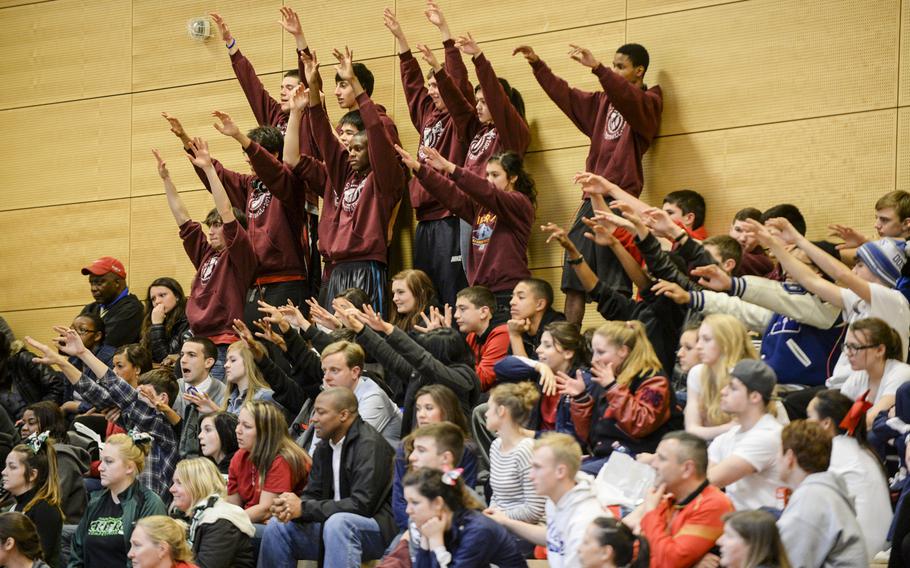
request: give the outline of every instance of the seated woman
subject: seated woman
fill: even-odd
[[[432,282],[427,274],[420,270],[408,269],[394,275],[391,282],[391,288],[393,309],[391,310],[390,323],[405,332],[416,332],[415,326],[422,327],[427,324],[422,316],[429,315],[429,311],[436,301],[436,293]],[[360,308],[363,306],[354,306]]]
[[[685,430],[710,441],[735,425],[730,416],[720,410],[720,392],[730,381],[730,371],[739,360],[759,358],[742,323],[732,316],[725,314],[713,314],[706,317],[699,328],[696,348],[701,362],[690,369],[687,380],[687,394],[685,409]]]
[[[724,531],[717,543],[720,549],[720,565],[729,568],[750,568],[754,567],[771,568],[790,568],[791,564],[780,537],[775,517],[766,511],[753,510],[751,511],[740,511],[728,514],[725,518]]]
[[[136,440],[125,434],[116,434],[107,440],[101,452],[101,464],[100,469],[102,490],[94,493],[73,537],[68,568],[104,566],[125,566],[129,560],[127,556],[134,526],[138,520],[149,516],[166,514],[166,508],[159,496],[138,482],[138,477],[144,468],[151,438],[145,434]]]
[[[844,344],[844,352],[850,364],[852,371],[839,391],[853,401],[862,398],[873,405],[866,414],[866,427],[871,428],[875,418],[881,411],[887,411],[894,406],[897,389],[904,383],[910,381],[910,366],[905,362],[900,335],[883,320],[878,318],[868,318],[854,321],[849,326]]]
[[[648,541],[643,537],[634,535],[629,528],[620,521],[613,518],[601,517],[594,520],[588,527],[579,550],[579,557],[581,564],[581,568],[615,568],[620,567],[645,568],[649,566],[649,553]],[[636,551],[636,542],[638,546]]]
[[[286,492],[299,493],[305,487],[311,463],[310,456],[288,436],[288,427],[283,414],[274,404],[263,401],[249,401],[244,404],[238,416],[237,435],[238,450],[231,460],[227,488],[227,502],[244,508],[251,521],[257,524],[257,532],[261,533],[270,516],[269,509],[275,497]]]
[[[115,350],[112,360],[111,370],[120,378],[127,382],[135,389],[138,385],[139,376],[153,369],[152,356],[148,349],[142,345],[133,343],[121,346]]]
[[[213,462],[223,477],[227,479],[230,463],[238,449],[236,432],[238,421],[235,415],[222,411],[202,417],[200,424],[199,442],[202,455]]]
[[[503,527],[477,509],[478,504],[468,495],[457,469],[446,473],[433,469],[421,468],[406,475],[403,481],[405,498],[408,504],[407,511],[412,529],[408,537],[420,540],[414,567],[427,568],[438,566],[483,566],[494,564],[502,568],[525,568],[527,564],[515,545],[513,536]]]
[[[196,564],[192,563],[193,556],[186,539],[186,526],[182,523],[161,514],[144,518],[138,521],[130,539],[129,561],[134,568],[197,568]]]
[[[546,497],[537,494],[530,476],[534,439],[534,431],[523,428],[531,411],[535,407],[540,395],[535,384],[530,382],[497,385],[491,392],[486,413],[486,428],[497,435],[490,448],[490,472],[489,485],[491,492],[489,509],[505,514],[509,518],[537,525],[544,516]],[[516,536],[516,543],[521,553],[529,558],[535,546],[531,543]]]
[[[225,482],[212,461],[205,458],[194,458],[180,461],[176,468],[171,489],[173,507],[190,519],[189,542],[197,565],[201,568],[253,568],[255,564],[251,539],[256,531],[243,509],[227,501]]]
[[[60,543],[63,522],[56,462],[56,454],[53,441],[46,433],[30,436],[24,443],[17,446],[8,454],[5,468],[2,473],[3,487],[12,494],[16,502],[13,510],[24,514],[41,528],[40,538],[45,561],[55,568],[60,566]]]
[[[404,409],[402,417],[401,436],[407,435],[413,428],[416,393],[421,387],[432,384],[441,384],[450,388],[458,398],[465,417],[469,416],[479,397],[480,385],[473,363],[473,357],[467,344],[460,334],[450,327],[439,327],[413,338],[386,321],[368,305],[366,314],[355,308],[344,306],[336,302],[345,324],[357,334],[357,343],[362,346],[365,352],[382,364],[387,375],[396,375],[407,385],[404,400]]]
[[[870,558],[885,548],[892,517],[890,492],[885,472],[877,456],[866,443],[866,419],[860,411],[862,403],[856,403],[842,393],[835,390],[824,390],[817,393],[807,407],[808,420],[821,423],[832,436],[832,451],[828,470],[838,474],[844,479],[848,493],[854,501],[857,519],[862,530]]]
[[[476,483],[477,469],[477,446],[470,440],[467,423],[456,396],[449,388],[443,385],[427,385],[417,391],[415,399],[415,429],[430,424],[445,422],[451,422],[463,432],[466,438],[461,460],[457,467],[462,470],[462,478],[467,487],[474,487]],[[413,449],[413,438],[405,437],[397,447],[394,464],[395,468],[392,489],[392,507],[396,522],[400,530],[404,530],[407,525],[406,502],[403,495],[402,480],[407,473],[408,465],[407,457]]]
[[[223,409],[235,415],[239,414],[241,407],[248,402],[261,400],[273,403],[273,391],[269,388],[255,362],[253,355],[247,346],[241,341],[236,341],[229,346],[224,364],[225,378],[229,386],[228,396],[225,400]]]
[[[587,441],[593,457],[583,464],[582,470],[595,476],[614,450],[622,448],[628,453],[653,452],[663,435],[668,429],[675,398],[657,357],[645,333],[645,328],[641,322],[634,320],[627,322],[611,321],[598,328],[592,339],[592,384],[587,389],[581,377],[557,377],[561,392],[573,396],[571,410],[574,423],[579,436]]]
[[[84,513],[88,500],[88,495],[83,478],[90,472],[91,458],[80,439],[79,445],[71,444],[78,435],[72,432],[67,432],[63,412],[57,404],[49,401],[42,401],[28,406],[23,414],[22,436],[26,438],[47,431],[54,442],[59,487],[60,505],[63,511],[66,524],[77,524]]]
[[[144,318],[142,323],[140,343],[149,350],[154,363],[160,364],[171,355],[175,359],[180,356],[182,344],[191,334],[186,312],[187,299],[183,289],[179,282],[169,277],[154,279],[148,287]]]
[[[0,563],[0,565],[10,568],[54,568],[45,562],[41,542],[37,533],[37,529],[33,521],[23,514],[18,512],[0,513]]]

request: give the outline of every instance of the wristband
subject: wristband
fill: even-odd
[[[575,259],[568,259],[567,258],[566,263],[573,266],[578,265],[580,265],[584,260],[584,258],[585,257],[581,256]]]
[[[673,240],[674,243],[678,243],[689,234],[685,231],[682,232],[684,233],[682,233],[675,238]]]
[[[236,42],[236,38],[232,38],[232,40],[230,44],[226,45],[227,50],[228,49],[232,49],[235,46]]]

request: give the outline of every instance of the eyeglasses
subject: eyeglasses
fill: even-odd
[[[855,354],[860,351],[876,347],[879,345],[877,344],[868,344],[864,345],[849,343],[845,342],[843,347],[845,352],[849,354]]]
[[[93,329],[79,328],[75,328],[74,330],[77,334],[82,335],[88,334],[97,332]]]

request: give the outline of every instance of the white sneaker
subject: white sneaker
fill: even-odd
[[[891,547],[886,550],[881,551],[874,555],[873,560],[874,563],[882,563],[882,562],[886,563],[890,561]]]

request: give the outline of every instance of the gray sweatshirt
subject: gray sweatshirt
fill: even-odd
[[[788,504],[777,523],[784,546],[794,568],[857,568],[869,566],[869,559],[861,528],[858,523],[853,502],[841,477],[831,472],[827,471],[808,475],[794,491]]]

